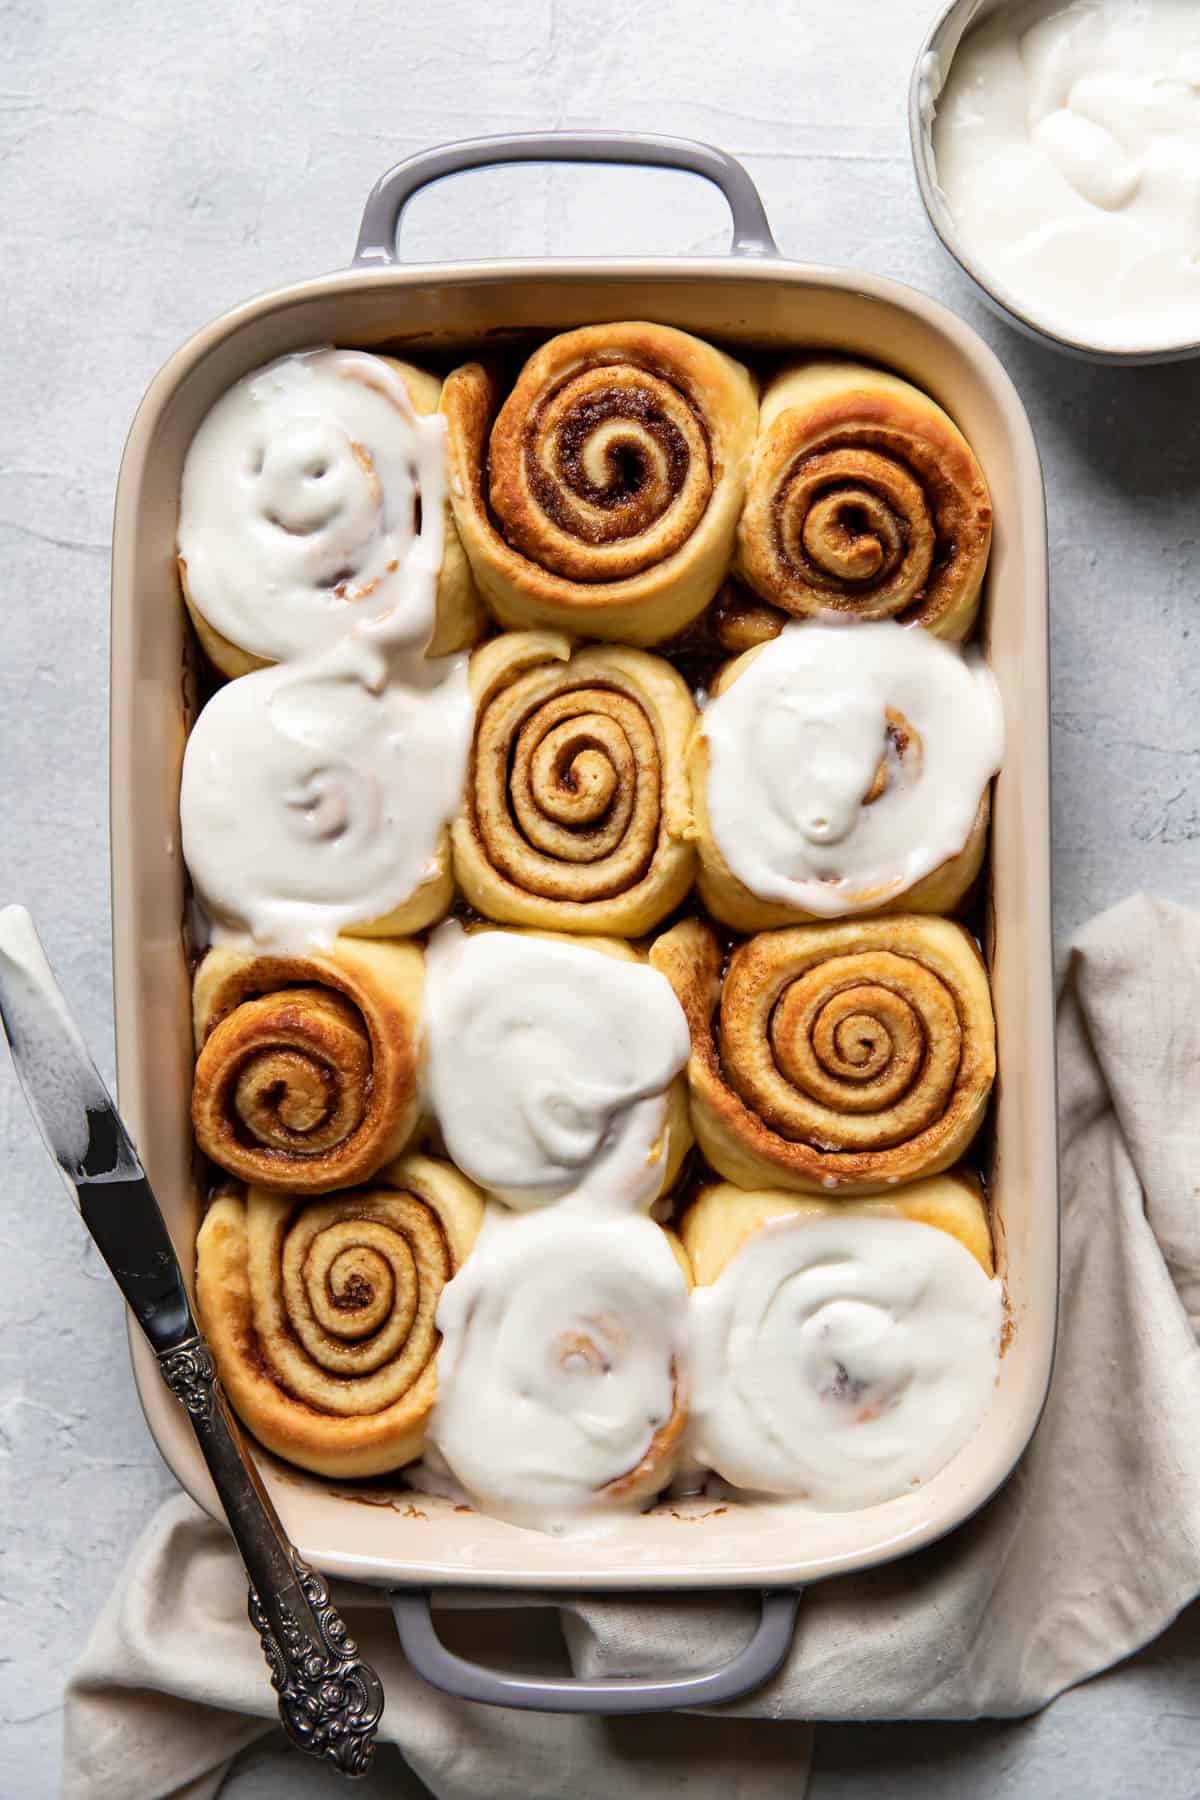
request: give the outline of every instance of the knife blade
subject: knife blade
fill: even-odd
[[[133,1145],[64,1002],[27,910],[11,905],[0,911],[0,1020],[11,1047],[15,1071],[41,1135],[109,1269],[156,1352],[171,1350],[197,1331],[175,1253],[159,1209]]]
[[[198,1329],[166,1225],[135,1148],[67,1007],[28,912],[21,906],[0,907],[0,1023],[11,1047],[15,1071],[47,1148],[129,1306],[156,1352],[163,1378],[187,1412],[250,1579],[249,1617],[258,1631],[277,1694],[281,1722],[295,1745],[353,1778],[370,1768],[384,1695],[376,1673],[359,1655],[319,1573],[302,1560],[288,1539],[221,1389],[211,1353]]]

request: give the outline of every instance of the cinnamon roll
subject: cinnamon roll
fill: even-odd
[[[857,1208],[829,1207],[822,1217],[777,1218],[752,1233],[709,1284],[696,1288],[692,1301],[696,1378],[689,1449],[698,1461],[740,1487],[775,1495],[802,1497],[826,1511],[870,1506],[906,1494],[944,1468],[982,1424],[994,1396],[1003,1321],[1003,1289],[955,1235],[913,1218],[866,1216]]]
[[[322,653],[255,672],[225,684],[207,703],[188,738],[181,777],[180,810],[182,851],[199,900],[218,931],[250,934],[258,945],[286,949],[330,941],[336,933],[395,936],[422,929],[448,912],[454,895],[448,824],[460,806],[473,724],[465,657],[435,662],[412,656],[403,679],[388,680],[387,659],[356,633]]]
[[[209,951],[196,972],[193,1001],[197,1057],[192,1094],[192,1120],[198,1146],[221,1168],[244,1181],[299,1194],[318,1193],[362,1182],[399,1154],[413,1134],[419,1120],[418,1037],[423,981],[423,953],[412,943],[340,940],[329,951],[295,955],[255,955],[220,946]]]
[[[525,1215],[490,1207],[474,1255],[444,1293],[439,1309],[438,1399],[429,1427],[431,1455],[414,1482],[438,1486],[448,1477],[489,1514],[557,1532],[603,1524],[622,1512],[647,1504],[672,1478],[687,1417],[687,1283],[677,1244],[647,1218],[602,1219],[553,1207]]]
[[[702,898],[713,915],[742,932],[863,911],[949,912],[961,902],[979,873],[986,846],[990,781],[1003,759],[1004,724],[998,689],[985,663],[929,636],[886,621],[853,628],[792,622],[777,639],[740,657],[721,672],[688,753]]]
[[[893,619],[922,625],[940,637],[959,642],[969,634],[977,612],[990,545],[992,514],[987,485],[973,452],[954,422],[930,397],[896,375],[856,362],[821,359],[782,368],[766,386],[748,488],[738,531],[737,567],[760,598],[796,617],[841,613],[859,620]]]
[[[574,650],[565,635],[543,632],[504,634],[482,647],[471,659],[471,685],[476,721],[464,809],[451,829],[455,872],[466,899],[486,917],[507,923],[628,937],[648,931],[680,903],[691,886],[695,862],[684,756],[697,712],[685,682],[665,660],[636,649],[600,645]]]
[[[286,356],[244,377],[218,401],[200,425],[185,460],[178,527],[178,566],[183,593],[201,644],[218,670],[231,677],[323,647],[360,622],[381,623],[434,656],[469,646],[479,637],[484,617],[445,497],[443,425],[436,413],[442,386],[434,377],[403,362],[358,351],[326,349]]]
[[[496,378],[477,362],[458,369],[447,380],[440,405],[448,423],[452,498],[459,531],[484,599],[502,625],[519,628],[546,626],[637,645],[659,644],[685,627],[712,600],[730,560],[757,415],[755,387],[743,366],[705,342],[670,327],[642,321],[589,326],[552,338],[529,359],[504,402]]]
[[[868,1195],[946,1169],[962,1155],[982,1122],[995,1072],[995,1032],[986,972],[974,941],[962,927],[945,919],[904,915],[831,925],[800,926],[756,935],[734,950],[722,983],[723,950],[714,932],[699,920],[684,921],[655,942],[650,959],[671,981],[687,1014],[693,1043],[688,1072],[693,1128],[703,1153],[718,1172],[742,1187]]]
[[[629,1213],[648,1206],[673,1185],[691,1139],[683,1071],[689,1055],[688,1025],[669,982],[630,946],[615,939],[487,929],[466,934],[453,922],[436,932],[428,948],[424,1021],[430,1102],[450,1155],[471,1178],[516,1209],[557,1203]]]
[[[741,583],[731,578],[724,583],[705,615],[704,622],[709,638],[727,655],[738,656],[779,636],[789,619],[788,614],[763,602]]]
[[[908,1219],[948,1233],[972,1255],[989,1278],[996,1272],[987,1204],[978,1179],[965,1169],[946,1174],[928,1177],[891,1190],[886,1197],[832,1200],[805,1197],[777,1189],[746,1189],[723,1181],[702,1188],[683,1216],[678,1230],[696,1285],[712,1285],[740,1249],[757,1231],[778,1221],[810,1220],[837,1217]]]
[[[419,1456],[436,1391],[437,1309],[444,1288],[466,1262],[483,1217],[483,1201],[471,1184],[448,1164],[414,1154],[380,1172],[371,1186],[308,1202],[257,1187],[217,1196],[204,1219],[197,1241],[197,1296],[201,1322],[229,1399],[242,1420],[267,1448],[301,1467],[336,1478],[367,1476],[398,1468]]]

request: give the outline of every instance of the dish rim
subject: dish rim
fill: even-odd
[[[998,316],[1027,336],[1077,360],[1118,367],[1154,366],[1200,358],[1200,338],[1154,348],[1113,349],[1056,331],[1025,311],[1014,292],[988,274],[987,265],[966,248],[951,214],[937,176],[927,89],[927,63],[931,58],[937,63],[939,96],[963,39],[971,28],[1003,10],[1027,4],[1029,0],[948,0],[933,20],[918,51],[910,77],[907,110],[910,148],[917,187],[927,220],[948,255]],[[948,56],[942,51],[946,40],[953,39]]]
[[[145,1074],[141,1048],[142,1020],[134,1001],[140,951],[132,893],[138,874],[127,788],[136,763],[132,734],[137,669],[133,570],[138,540],[138,509],[148,455],[164,409],[210,353],[267,319],[277,320],[310,302],[335,303],[342,295],[389,294],[421,286],[476,288],[502,283],[547,288],[581,282],[615,290],[620,285],[653,284],[667,313],[671,287],[713,281],[724,287],[740,282],[843,293],[906,312],[957,347],[987,385],[1011,444],[1039,590],[1043,672],[1047,665],[1048,616],[1044,500],[1036,446],[1019,396],[994,354],[970,328],[939,303],[886,277],[777,259],[555,258],[418,264],[339,271],[261,293],[205,325],[174,354],[153,379],[135,416],[121,465],[114,519],[111,674],[111,780],[114,988],[119,1093],[135,1134],[141,1136]],[[297,1531],[302,1553],[332,1574],[393,1586],[405,1583],[569,1590],[604,1588],[754,1587],[803,1583],[892,1560],[943,1537],[982,1507],[1007,1480],[1036,1429],[1050,1383],[1057,1304],[1057,1280],[1041,1304],[1041,1366],[1037,1405],[1029,1407],[1020,1437],[958,1501],[850,1554],[785,1563],[627,1566],[619,1572],[589,1567],[589,1540],[577,1540],[576,1567],[538,1569],[538,1535],[532,1533],[526,1568],[490,1572],[468,1562],[398,1557],[389,1563],[330,1545],[313,1546]],[[151,1355],[131,1328],[135,1378],[146,1421],[165,1462],[197,1502],[219,1518],[214,1496],[180,1450],[188,1444],[183,1419],[172,1429]],[[1054,1082],[1048,833],[1038,847],[1045,915],[1042,998],[1050,998],[1049,1079]],[[1053,1274],[1058,1268],[1056,1123],[1052,1103],[1045,1129],[1047,1203],[1054,1201]],[[264,1456],[262,1460],[287,1523],[289,1489],[313,1481]],[[601,317],[636,316],[629,308],[606,308],[598,295]],[[1048,804],[1050,773],[1047,748],[1044,788]]]

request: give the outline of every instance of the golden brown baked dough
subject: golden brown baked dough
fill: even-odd
[[[990,544],[992,514],[988,488],[973,451],[955,424],[933,399],[899,377],[858,362],[823,359],[794,364],[779,371],[766,386],[745,504],[738,530],[737,569],[762,599],[799,618],[837,611],[865,620],[888,618],[922,625],[939,636],[958,642],[969,634],[977,612]]]
[[[779,636],[789,619],[789,615],[761,600],[740,582],[731,578],[724,583],[706,613],[704,623],[711,638],[722,651],[736,657]]]
[[[715,918],[741,932],[755,932],[812,920],[816,915],[789,903],[756,895],[733,873],[714,836],[707,803],[710,751],[701,720],[691,739],[687,759],[695,840],[700,862],[697,884],[702,901]],[[963,903],[979,874],[986,850],[990,807],[990,787],[984,787],[969,835],[961,850],[912,885],[877,905],[871,905],[871,889],[847,892],[847,910],[880,915],[902,913],[952,913]],[[866,804],[886,805],[889,785],[901,778],[908,758],[919,768],[922,749],[920,734],[902,712],[888,710],[888,741]],[[746,672],[763,647],[761,642],[722,667],[712,685],[711,698],[717,698]]]
[[[448,497],[444,505],[444,546],[436,593],[436,622],[426,654],[436,656],[466,649],[478,641],[484,629],[486,618],[456,526]],[[185,559],[177,558],[181,589],[196,635],[209,660],[224,675],[234,677],[268,665],[265,659],[238,646],[211,625],[195,605],[189,594]],[[417,415],[428,416],[437,413],[443,385],[437,377],[397,358],[381,357],[401,377]]]
[[[695,869],[684,757],[697,712],[685,683],[664,659],[627,647],[596,645],[572,652],[570,639],[558,633],[505,633],[475,652],[470,670],[477,722],[463,810],[452,829],[455,874],[468,901],[489,919],[566,931],[635,936],[659,923],[686,896]]]
[[[637,645],[657,644],[677,633],[705,608],[719,585],[731,557],[757,415],[755,386],[743,366],[700,339],[669,327],[640,321],[587,326],[552,338],[530,357],[504,402],[496,377],[476,362],[452,372],[440,400],[448,424],[452,493],[458,529],[485,600],[503,626],[547,626]]]
[[[256,1187],[216,1197],[202,1225],[197,1242],[197,1295],[201,1321],[226,1391],[239,1416],[267,1448],[301,1467],[332,1477],[366,1476],[397,1468],[422,1454],[424,1427],[436,1393],[436,1309],[443,1287],[467,1258],[483,1218],[483,1196],[449,1164],[422,1156],[407,1156],[380,1173],[373,1186],[307,1202]]]
[[[995,1271],[987,1204],[977,1178],[963,1170],[926,1178],[888,1192],[887,1198],[834,1201],[800,1197],[777,1189],[746,1189],[724,1182],[703,1188],[680,1221],[680,1233],[696,1285],[711,1285],[744,1243],[762,1227],[778,1219],[818,1218],[833,1215],[909,1219],[943,1230],[963,1244],[990,1278]]]
[[[339,938],[329,952],[257,956],[222,947],[210,950],[196,972],[193,1001],[197,1061],[193,1085],[192,1118],[198,1146],[219,1166],[240,1179],[303,1195],[341,1188],[367,1179],[405,1147],[419,1121],[418,1034],[423,982],[423,953],[411,942],[376,943]]]
[[[734,950],[722,983],[722,949],[714,932],[700,920],[685,920],[656,941],[649,960],[670,978],[688,1017],[693,1041],[688,1073],[694,1134],[706,1158],[719,1173],[741,1186],[817,1193],[870,1194],[947,1168],[963,1154],[983,1119],[995,1071],[994,1025],[987,979],[977,948],[962,926],[943,919],[907,915],[763,932]]]

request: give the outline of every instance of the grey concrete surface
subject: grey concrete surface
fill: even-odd
[[[1010,368],[1029,405],[1046,464],[1052,530],[1057,924],[1060,945],[1090,913],[1140,887],[1200,904],[1200,544],[1200,367],[1113,373],[1066,362],[1012,335],[977,304],[925,228],[909,166],[903,108],[909,66],[934,0],[740,0],[452,0],[401,7],[308,0],[0,0],[0,191],[4,192],[0,415],[0,771],[0,895],[32,906],[101,1066],[112,1073],[105,757],[107,559],[111,501],[122,440],[142,390],[171,349],[209,317],[254,291],[343,263],[353,244],[361,201],[381,168],[430,142],[479,132],[552,125],[647,128],[712,138],[743,158],[759,183],[784,254],[886,271],[946,299],[982,331]],[[0,1794],[40,1799],[58,1792],[61,1681],[137,1531],[171,1486],[141,1425],[128,1372],[120,1306],[34,1141],[6,1061],[0,1064],[0,1718],[4,1749]],[[1063,1795],[1183,1800],[1200,1793],[1200,1626],[1187,1618],[1133,1665],[1074,1693],[1032,1724],[823,1728],[813,1797]],[[405,247],[413,256],[718,251],[726,235],[719,199],[675,175],[528,170],[452,182],[414,205]],[[336,1784],[268,1753],[256,1756],[231,1786],[237,1797],[335,1793]],[[395,1764],[364,1792],[406,1792]]]

